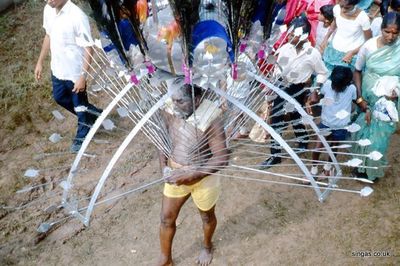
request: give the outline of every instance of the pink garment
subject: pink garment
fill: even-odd
[[[309,38],[308,38],[312,45],[315,46],[316,40],[316,32],[318,24],[318,15],[320,12],[320,7],[329,4],[335,4],[335,0],[288,0],[286,4],[286,13],[284,21],[285,25],[289,25],[292,19],[300,15],[305,11],[307,18],[311,25],[311,30]],[[284,32],[274,46],[276,48],[282,45],[282,43],[285,43],[286,41],[284,37],[286,34]]]
[[[294,17],[299,16],[302,12],[306,10],[308,3],[309,0],[287,0],[286,5],[286,13],[285,17],[284,22],[286,25],[290,24],[290,23]]]
[[[320,12],[320,8],[325,5],[331,4],[335,4],[335,0],[309,0],[308,3],[308,7],[307,5],[306,12],[307,18],[311,25],[310,40],[313,46],[315,46],[316,37],[316,33],[318,24],[318,16]]]

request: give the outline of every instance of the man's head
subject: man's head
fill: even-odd
[[[391,11],[400,12],[400,0],[394,0],[390,1],[390,7]]]
[[[55,8],[59,10],[61,9],[68,0],[47,0],[47,4],[53,8]]]
[[[200,104],[201,97],[203,93],[203,89],[200,87],[196,85],[185,84],[182,86],[174,92],[173,93],[171,97],[176,111],[181,115],[181,117],[185,119],[189,117],[193,112]],[[193,101],[193,97],[194,95],[194,99]]]
[[[301,35],[307,35],[309,34],[311,30],[311,26],[306,17],[302,15],[293,19],[290,25],[291,29],[293,26],[293,30],[289,33],[287,38],[290,43],[296,46],[297,45],[307,42],[307,38],[303,39],[302,40]],[[299,29],[301,33],[299,36],[297,33]]]

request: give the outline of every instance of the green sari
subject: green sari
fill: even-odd
[[[353,133],[352,138],[353,140],[357,141],[361,139],[368,139],[373,143],[368,146],[362,146],[355,144],[352,149],[352,152],[358,154],[368,154],[374,151],[379,151],[383,156],[380,160],[376,161],[370,159],[366,157],[358,157],[363,161],[363,165],[371,167],[377,167],[376,169],[370,168],[359,168],[358,172],[367,174],[369,180],[373,180],[384,176],[385,168],[384,168],[387,164],[387,158],[386,154],[390,143],[390,138],[396,129],[396,123],[390,122],[385,122],[377,119],[371,114],[371,122],[368,126],[365,120],[365,113],[360,113],[355,122],[362,127],[358,132]],[[379,98],[372,91],[372,89],[378,79],[384,76],[400,76],[400,40],[397,40],[395,44],[377,49],[377,50],[369,55],[366,62],[365,72],[363,73],[362,84],[362,96],[368,103],[372,109]],[[399,110],[400,105],[399,96],[397,103],[397,110]]]

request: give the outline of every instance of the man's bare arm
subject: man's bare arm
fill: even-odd
[[[353,80],[355,87],[356,85],[357,91],[357,98],[362,96],[361,86],[362,84],[362,72],[356,69],[353,73]]]
[[[226,138],[224,130],[222,121],[218,120],[213,122],[210,126],[205,133],[207,137],[207,142],[211,156],[204,164],[199,166],[195,165],[182,167],[182,169],[174,170],[172,174],[169,178],[169,181],[177,185],[190,185],[194,184],[198,182],[205,177],[220,170],[221,168],[229,163],[229,154],[228,150],[226,146]]]
[[[36,65],[34,75],[35,73],[35,79],[36,81],[40,81],[42,77],[43,65],[43,63],[45,59],[49,53],[50,49],[50,39],[49,35],[46,34],[43,40],[43,41],[40,54]]]
[[[89,72],[89,68],[90,66],[91,60],[93,53],[93,48],[91,47],[85,47],[85,50],[83,62],[82,71],[81,75],[77,81],[75,82],[73,92],[78,93],[86,90],[86,73]]]
[[[199,175],[199,178],[202,178],[206,176],[216,172],[222,168],[220,167],[226,166],[229,162],[229,154],[228,150],[226,146],[226,138],[222,121],[219,119],[215,120],[207,131],[208,142],[209,148],[212,155],[207,161],[204,165],[200,166],[196,169]]]

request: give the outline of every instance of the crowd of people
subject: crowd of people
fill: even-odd
[[[399,116],[400,42],[399,38],[400,26],[399,1],[338,0],[289,0],[276,2],[275,24],[286,24],[294,30],[285,32],[276,42],[276,66],[271,70],[273,78],[284,84],[281,88],[305,107],[312,105],[323,97],[328,104],[322,105],[320,129],[332,131],[328,139],[335,141],[369,139],[372,144],[368,146],[353,146],[353,154],[368,154],[373,151],[378,151],[384,155],[383,160],[375,161],[365,156],[360,157],[367,168],[358,168],[353,174],[372,180],[383,177],[390,138],[395,131]],[[185,122],[201,104],[202,89],[196,86],[183,86],[172,95],[173,104],[180,113],[179,117],[164,114],[168,129],[174,148],[169,158],[160,152],[160,163],[166,180],[162,205],[160,233],[161,254],[159,265],[172,265],[172,243],[176,228],[176,222],[180,209],[191,195],[202,217],[204,236],[203,248],[198,259],[198,264],[207,265],[212,261],[212,237],[216,227],[215,206],[220,193],[219,179],[212,175],[229,161],[222,121],[216,119],[203,131],[189,125]],[[92,51],[90,47],[81,47],[76,44],[75,38],[91,39],[88,17],[70,0],[49,0],[44,11],[44,28],[46,32],[41,51],[35,70],[35,79],[40,80],[42,76],[42,65],[47,54],[51,51],[51,66],[54,100],[63,107],[78,117],[78,128],[70,152],[78,152],[88,131],[102,110],[88,103],[86,91],[86,77],[90,64]],[[272,101],[271,126],[278,131],[282,129],[283,113],[283,98],[277,97]],[[306,150],[309,144],[304,125],[300,122],[292,123],[295,134],[299,141],[299,150]],[[281,162],[281,148],[272,140],[271,156],[261,164],[264,169]],[[204,162],[199,166],[193,165],[193,159],[187,160],[193,148],[207,146],[199,154]],[[353,121],[362,128],[351,136],[345,127]],[[339,118],[336,114],[342,110],[355,113],[354,117]],[[200,136],[194,144],[183,138],[184,133]],[[322,143],[317,143],[312,158],[316,161],[320,159],[318,151]],[[290,116],[291,121],[300,120],[300,114],[294,111]],[[309,96],[304,87],[319,87]],[[317,175],[319,170],[316,164],[311,169],[312,174]]]
[[[351,153],[360,154],[359,158],[363,161],[363,165],[352,172],[354,176],[375,180],[383,177],[387,162],[386,155],[391,135],[395,132],[398,119],[398,101],[400,68],[399,53],[400,46],[399,35],[400,26],[399,1],[369,1],[349,0],[329,1],[320,0],[288,1],[279,2],[275,23],[286,23],[289,29],[292,25],[292,32],[285,32],[286,39],[280,37],[275,45],[277,58],[274,76],[287,83],[284,89],[289,95],[296,95],[295,99],[311,113],[311,109],[305,107],[316,104],[321,98],[325,98],[321,114],[319,128],[332,132],[328,137],[332,144],[336,141],[368,139],[372,144],[367,146],[353,145]],[[260,165],[264,169],[281,162],[281,158],[275,155],[280,153],[280,148],[273,143],[270,157]],[[297,123],[292,125],[299,143],[299,149],[306,149],[308,145],[308,137],[302,137],[304,125]],[[269,121],[276,131],[280,129],[276,125],[283,120],[283,115],[274,115],[274,113],[283,113],[279,108],[272,108],[273,112]],[[351,135],[345,128],[353,121],[362,128]],[[376,162],[367,156],[373,151],[379,151],[384,157]],[[309,96],[305,92],[299,93],[306,85],[319,87]],[[335,115],[342,110],[352,113],[352,117],[339,118]],[[318,167],[316,164],[310,168],[313,175],[318,175]],[[282,99],[278,97],[270,103],[278,107]],[[314,151],[312,157],[315,162],[319,159],[319,153]],[[291,121],[296,121],[300,115],[292,113]],[[322,144],[317,142],[315,150],[321,148]],[[301,28],[301,35],[292,33]],[[306,33],[307,39],[301,38]],[[282,16],[282,10],[287,14]]]

